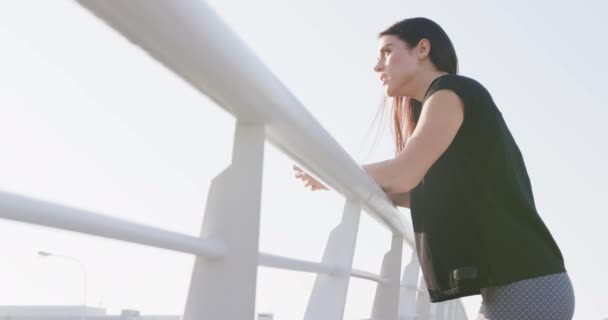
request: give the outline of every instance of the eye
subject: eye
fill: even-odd
[[[379,60],[382,58],[384,58],[388,55],[389,51],[390,50],[384,49],[380,51],[380,56],[376,59]]]

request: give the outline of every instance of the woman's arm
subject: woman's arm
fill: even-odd
[[[403,150],[393,159],[363,165],[362,167],[371,178],[387,193],[401,193],[408,192],[418,185],[431,166],[445,151],[455,137],[464,120],[464,106],[461,100],[454,92],[447,90],[439,90],[430,96],[423,106],[416,128],[406,143]]]
[[[395,205],[399,207],[410,208],[410,192],[406,192],[404,193],[386,193],[387,195]]]

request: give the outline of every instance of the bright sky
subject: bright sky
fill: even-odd
[[[605,302],[608,218],[605,203],[608,155],[601,130],[608,115],[605,106],[608,94],[601,86],[608,69],[604,29],[608,6],[602,1],[570,1],[557,4],[553,1],[356,1],[259,1],[215,0],[209,2],[356,161],[365,163],[392,157],[392,138],[385,129],[375,149],[370,148],[379,126],[368,133],[382,97],[381,85],[372,70],[376,58],[377,32],[405,17],[424,16],[437,21],[453,40],[460,62],[460,73],[478,80],[491,92],[522,151],[532,183],[537,208],[563,252],[576,292],[576,319],[600,319],[608,314]],[[234,118],[72,1],[20,1],[0,2],[0,36],[3,54],[0,60],[0,190],[31,196],[198,236],[210,180],[230,163]],[[87,305],[104,307],[114,314],[124,308],[138,309],[145,314],[181,314],[185,304],[193,257],[182,254],[0,219],[0,250],[4,261],[0,265],[1,305],[80,304],[84,279],[77,264],[56,258],[37,258],[36,251],[43,250],[75,257],[84,263],[87,273]],[[343,199],[333,192],[309,192],[292,176],[291,160],[267,143],[265,155],[260,251],[319,262],[329,233],[340,221]],[[274,313],[277,320],[302,318],[315,275],[259,267],[257,310]],[[381,258],[389,247],[390,235],[366,214],[362,216],[354,267],[379,273]],[[352,279],[345,319],[362,319],[370,315],[374,286],[370,281]],[[463,299],[469,317],[474,319],[482,298],[476,296]]]

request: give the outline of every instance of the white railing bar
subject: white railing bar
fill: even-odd
[[[227,249],[222,242],[212,239],[203,239],[158,228],[135,223],[124,220],[31,198],[0,191],[0,218],[67,230],[151,246],[176,251],[198,255],[211,259],[218,259],[224,256]]]
[[[350,199],[360,199],[364,208],[375,218],[403,237],[412,246],[414,241],[411,227],[405,216],[393,205],[384,193],[351,157],[247,46],[204,1],[196,0],[185,1],[143,0],[117,1],[95,0],[76,0],[81,4],[146,51],[152,56],[191,84],[241,121],[248,122],[265,123],[268,140],[310,172],[316,175],[334,189]]]
[[[262,266],[281,269],[316,273],[327,274],[336,274],[340,272],[337,266],[318,262],[314,262],[302,260],[264,253],[260,252],[259,257],[259,265]]]
[[[352,276],[355,277],[369,280],[377,282],[377,283],[386,284],[388,283],[388,280],[380,275],[375,274],[365,271],[361,270],[353,269],[351,273]]]
[[[12,220],[109,238],[187,253],[198,255],[212,259],[222,258],[227,249],[220,242],[181,234],[158,228],[135,223],[124,220],[27,197],[0,191],[0,217]],[[334,265],[291,258],[260,252],[259,257],[259,266],[306,272],[329,274],[336,274],[341,271]],[[387,280],[382,276],[365,271],[353,269],[350,274],[354,277],[366,279],[384,284]]]
[[[219,241],[198,238],[158,228],[135,223],[124,220],[27,197],[0,191],[0,217],[12,220],[109,238],[187,253],[198,255],[212,259],[222,258],[227,249]],[[259,257],[259,266],[307,272],[329,274],[336,274],[340,272],[339,268],[333,265],[296,259],[260,252]],[[386,279],[376,274],[364,271],[353,269],[351,273],[353,277],[366,279],[381,283],[386,283]]]
[[[266,267],[289,270],[308,272],[326,274],[336,274],[340,272],[339,268],[333,265],[318,262],[314,262],[291,258],[260,252],[259,257],[259,265]],[[387,279],[379,275],[365,271],[353,269],[350,276],[370,280],[378,283],[387,284]]]

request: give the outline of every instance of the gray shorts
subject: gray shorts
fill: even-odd
[[[574,312],[575,304],[574,291],[567,272],[562,272],[523,280],[500,286],[485,288],[481,289],[482,303],[477,320],[500,320],[511,319],[524,320],[528,319],[543,320],[571,320]]]

